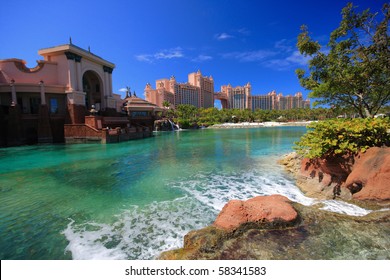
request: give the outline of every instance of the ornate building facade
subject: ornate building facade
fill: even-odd
[[[232,109],[246,109],[250,108],[251,96],[251,86],[249,82],[244,86],[242,86],[232,87],[230,84],[221,86],[221,94],[225,95],[227,99],[227,108]]]
[[[188,83],[178,83],[173,75],[170,79],[161,79],[156,81],[156,89],[153,89],[149,83],[146,86],[144,92],[146,100],[159,106],[159,107],[163,107],[163,102],[168,101],[172,107],[176,107],[181,104],[187,104],[192,105],[198,108],[205,108],[214,107],[214,81],[212,77],[206,77],[202,75],[200,71],[188,74]]]
[[[116,65],[88,51],[74,45],[71,43],[43,49],[37,51],[44,59],[37,61],[37,66],[33,68],[28,68],[25,61],[13,58],[0,60],[0,130],[2,131],[0,139],[0,146],[9,146],[33,143],[41,143],[64,142],[64,125],[85,124],[85,117],[92,108],[101,115],[110,116],[117,116],[122,101],[119,95],[113,94],[112,87],[112,72]]]
[[[230,84],[221,86],[221,91],[215,94],[215,98],[221,100],[223,108],[236,109],[249,109],[253,111],[257,109],[268,110],[284,110],[298,108],[310,108],[310,100],[303,100],[302,93],[300,92],[296,93],[294,96],[290,95],[284,96],[280,93],[278,94],[274,91],[269,92],[267,95],[251,95],[251,87],[250,83],[245,84],[247,85],[242,86],[232,87]]]

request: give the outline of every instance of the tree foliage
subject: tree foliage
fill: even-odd
[[[254,122],[281,121],[285,122],[292,121],[323,120],[328,118],[332,118],[345,113],[345,111],[328,108],[316,108],[312,109],[306,108],[301,108],[286,110],[264,110],[258,109],[253,112],[249,110],[231,109],[223,109],[219,110],[216,108],[197,108],[191,105],[180,105],[175,109],[169,109],[165,111],[164,116],[173,120],[180,125],[181,128],[185,128],[201,126],[210,126],[216,124],[231,122]]]
[[[171,107],[171,105],[169,101],[165,100],[162,102],[163,107],[167,108]]]
[[[334,119],[313,123],[309,126],[309,130],[296,144],[294,148],[299,154],[311,159],[338,155],[347,155],[354,154],[358,152],[363,152],[370,147],[390,146],[390,118],[367,118],[365,119]]]
[[[311,91],[309,97],[319,99],[318,104],[328,104],[338,107],[349,108],[358,112],[361,117],[372,117],[384,106],[390,102],[390,51],[389,24],[390,14],[389,3],[383,4],[382,13],[371,13],[369,9],[360,13],[356,13],[354,5],[350,3],[342,11],[342,19],[339,27],[332,32],[328,43],[325,48],[311,38],[307,26],[302,26],[299,36],[297,46],[301,54],[310,57],[309,64],[309,72],[308,76],[303,69],[297,69],[296,73],[302,86]]]

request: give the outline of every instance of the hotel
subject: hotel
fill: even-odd
[[[226,96],[227,104],[226,102],[228,110],[229,109],[246,109],[250,108],[251,96],[251,86],[249,82],[244,86],[242,86],[232,87],[230,84],[226,86],[226,85],[221,86],[221,94]]]
[[[163,102],[168,101],[174,109],[181,104],[187,104],[192,105],[198,108],[205,108],[214,107],[214,81],[212,77],[203,76],[200,71],[188,74],[188,83],[178,83],[173,75],[170,79],[161,79],[156,81],[156,89],[153,89],[151,85],[148,83],[145,88],[144,93],[147,101],[155,104],[160,107],[163,107]]]
[[[280,93],[278,94],[274,91],[272,91],[266,95],[251,95],[251,86],[249,82],[246,85],[233,87],[230,84],[221,86],[221,91],[216,93],[214,98],[221,100],[222,108],[235,109],[249,109],[253,111],[257,109],[266,110],[285,110],[299,108],[310,108],[310,100],[303,100],[302,93],[298,92],[294,96],[290,95],[284,96]]]

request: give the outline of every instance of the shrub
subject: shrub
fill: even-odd
[[[366,119],[334,119],[313,123],[308,126],[309,130],[295,145],[294,149],[303,156],[311,159],[330,156],[339,155],[355,154],[359,152],[364,152],[370,147],[390,146],[390,122],[389,118],[381,119],[375,119],[370,118]]]

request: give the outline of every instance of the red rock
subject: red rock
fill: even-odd
[[[353,198],[361,200],[375,200],[386,201],[390,200],[390,147],[382,148],[373,147],[369,149],[357,159],[354,166],[345,183],[345,185],[353,194]]]
[[[333,157],[321,158],[312,160],[304,158],[301,163],[301,169],[300,174],[307,177],[314,178],[318,178],[318,181],[325,186],[331,185],[333,183],[339,184],[345,181],[352,169],[355,160],[353,156],[345,156],[341,157]]]
[[[273,195],[269,196],[260,196],[252,198],[246,201],[234,200],[229,201],[224,207],[218,216],[213,225],[218,228],[226,230],[234,230],[247,223],[273,223],[273,222],[289,224],[296,221],[298,218],[298,214],[291,204],[289,199],[280,195]]]

